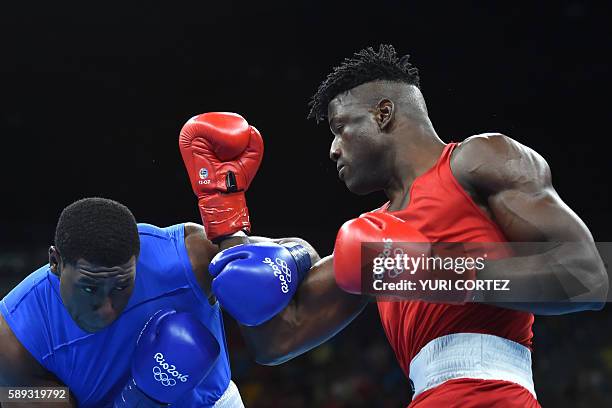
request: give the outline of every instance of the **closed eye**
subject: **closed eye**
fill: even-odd
[[[332,133],[337,134],[341,133],[344,127],[344,125],[341,121],[341,120],[337,118],[333,118],[330,122],[330,131],[331,129]]]

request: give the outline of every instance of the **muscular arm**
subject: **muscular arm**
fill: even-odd
[[[333,260],[332,255],[322,259],[309,243],[299,238],[289,238],[273,239],[253,236],[246,238],[233,238],[223,241],[220,246],[223,249],[243,243],[251,243],[271,241],[281,244],[285,242],[296,242],[304,246],[311,255],[312,267],[289,305],[272,319],[259,326],[240,326],[245,342],[259,364],[273,365],[280,364],[313,348],[332,337],[352,321],[364,308],[366,304],[365,298],[345,293],[336,286],[333,270]],[[205,254],[209,250],[204,250],[200,256],[213,256]]]
[[[608,277],[602,260],[595,246],[593,238],[585,224],[561,199],[552,185],[550,169],[545,160],[534,151],[503,135],[476,136],[467,140],[455,151],[451,163],[453,172],[460,183],[473,197],[480,198],[509,241],[520,242],[550,242],[552,249],[531,255],[489,261],[484,270],[478,272],[478,279],[510,279],[513,289],[533,298],[534,302],[511,303],[504,300],[505,292],[488,292],[483,302],[508,308],[540,314],[561,314],[584,310],[598,310],[602,308],[608,289]]]
[[[23,346],[14,335],[7,323],[2,315],[0,315],[0,343],[2,346],[0,350],[0,386],[7,387],[17,387],[21,386],[34,387],[61,387],[65,386],[51,373],[45,370]],[[42,408],[56,408],[77,407],[75,399],[72,396],[69,403],[35,403],[36,406]],[[2,407],[7,408],[26,408],[32,406],[32,403],[2,403]]]
[[[280,364],[308,351],[331,338],[349,324],[365,307],[367,303],[364,297],[348,294],[337,287],[334,276],[333,267],[333,256],[327,256],[319,261],[313,266],[289,305],[280,313],[272,319],[259,326],[251,327],[241,326],[241,330],[249,348],[255,356],[256,361],[261,364],[270,365]]]

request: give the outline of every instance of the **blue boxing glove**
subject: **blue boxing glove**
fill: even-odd
[[[114,408],[159,407],[176,402],[190,391],[208,375],[220,355],[220,348],[216,339],[208,329],[190,313],[166,309],[159,311],[152,316],[142,330],[138,339],[132,362],[132,377],[114,403]]]
[[[209,272],[213,276],[212,287],[213,292],[225,310],[239,322],[244,325],[253,326],[259,325],[272,318],[288,305],[299,285],[311,267],[311,258],[307,250],[301,245],[294,243],[277,244],[270,242],[251,244],[239,245],[220,252],[214,257],[209,266]]]

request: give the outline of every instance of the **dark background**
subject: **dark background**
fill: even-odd
[[[78,198],[95,195],[116,199],[130,207],[138,220],[163,226],[185,221],[198,221],[198,212],[177,147],[178,133],[186,119],[205,111],[235,111],[261,130],[266,146],[265,158],[247,196],[255,234],[275,237],[297,235],[309,239],[322,254],[330,253],[337,228],[346,220],[385,202],[383,195],[352,196],[338,179],[332,162],[327,158],[332,136],[325,125],[306,120],[308,100],[332,67],[359,49],[384,42],[394,44],[400,54],[410,53],[420,70],[422,87],[435,128],[444,141],[458,141],[479,132],[500,131],[535,149],[547,159],[552,169],[554,185],[567,204],[587,223],[597,241],[612,241],[609,211],[611,207],[609,135],[611,7],[604,2],[571,1],[527,2],[452,2],[379,0],[371,3],[321,1],[273,3],[226,1],[158,5],[138,0],[112,7],[103,3],[57,4],[42,1],[0,6],[0,105],[2,214],[0,224],[0,266],[6,291],[44,260],[60,210]],[[383,336],[373,305],[362,318],[328,344],[279,368],[258,367],[251,362],[232,323],[228,323],[234,375],[248,406],[402,406],[410,400],[407,385]],[[535,385],[544,406],[610,406],[612,363],[612,316],[608,311],[536,319]]]

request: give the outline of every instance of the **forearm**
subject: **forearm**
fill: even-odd
[[[608,277],[602,261],[591,242],[569,242],[559,244],[544,252],[531,255],[488,261],[484,269],[479,271],[476,277],[480,280],[509,280],[510,291],[489,291],[482,293],[481,302],[507,308],[545,315],[562,314],[586,310],[600,310],[606,300],[608,286]]]
[[[280,313],[272,319],[259,326],[251,327],[241,326],[242,333],[249,348],[254,355],[257,362],[268,365],[274,365],[282,363],[304,353],[331,338],[349,324],[364,308],[367,303],[365,298],[345,293],[336,286],[333,274],[333,258],[328,256],[313,266],[290,304]]]
[[[293,331],[300,325],[296,319],[297,315],[297,307],[294,299],[283,311],[270,320],[258,326],[249,326],[239,325],[241,332],[249,350],[257,363],[265,365],[275,365],[280,364],[290,359],[290,355],[298,348],[293,345]]]

